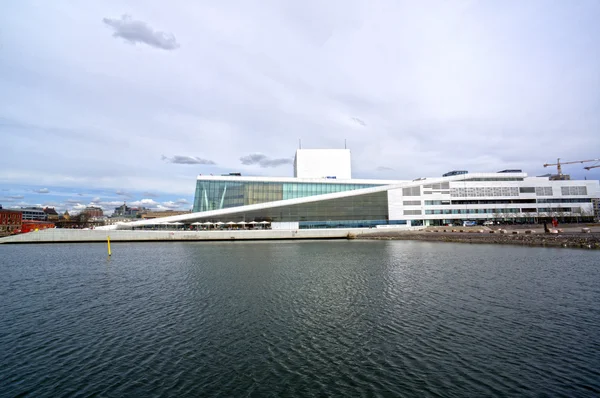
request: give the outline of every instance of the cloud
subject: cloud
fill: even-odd
[[[181,205],[177,203],[172,201],[166,201],[168,202],[163,202],[159,207],[159,208],[174,209],[181,207],[179,206]]]
[[[270,159],[265,155],[258,153],[254,153],[256,154],[251,154],[244,156],[240,158],[241,163],[245,165],[254,165],[258,164],[261,168],[276,167],[288,164],[292,164],[292,159],[286,158]]]
[[[123,205],[123,202],[119,201],[106,201],[97,203],[99,205],[104,208],[105,207],[117,207]]]
[[[214,161],[197,157],[191,156],[175,155],[170,158],[163,155],[161,159],[169,163],[180,164],[192,164],[213,165],[217,164]]]
[[[187,199],[179,199],[175,201],[172,200],[163,202],[158,202],[153,199],[145,198],[140,200],[129,202],[128,205],[134,207],[143,207],[147,209],[155,211],[160,210],[169,210],[180,209],[182,206],[190,204]]]
[[[99,197],[95,197],[91,199],[91,203],[97,203],[101,202],[101,198]]]
[[[394,169],[390,167],[383,166],[379,166],[375,169],[378,171],[393,171]]]
[[[120,196],[131,197],[131,194],[122,190],[118,190],[114,193]]]
[[[50,193],[49,189],[45,188],[40,188],[42,189],[34,190],[34,192],[42,194],[46,194]]]
[[[6,198],[16,200],[24,199],[24,196],[22,195],[9,195],[11,196],[6,196]]]
[[[362,126],[366,126],[366,122],[361,119],[356,117],[352,117],[351,120],[352,120],[356,123]]]
[[[141,199],[141,200],[130,202],[129,205],[135,207],[143,206],[144,207],[154,207],[158,205],[158,202],[157,202],[152,199]]]
[[[35,204],[24,201],[21,201],[17,203],[12,205],[11,206],[10,208],[16,209],[20,209],[24,207],[38,207],[42,206],[39,204]]]
[[[293,158],[299,137],[306,148],[344,148],[344,138],[351,145],[353,178],[379,178],[387,174],[403,180],[440,175],[449,170],[494,171],[515,167],[534,175],[556,171],[541,167],[545,163],[598,157],[592,150],[600,146],[598,105],[600,59],[595,38],[600,37],[600,25],[593,16],[600,15],[600,2],[578,2],[578,8],[567,2],[481,2],[469,0],[422,2],[382,0],[379,7],[367,7],[365,2],[303,2],[300,8],[290,2],[266,2],[259,7],[251,2],[175,2],[157,12],[131,1],[126,10],[116,9],[93,16],[98,33],[64,21],[64,10],[50,2],[11,1],[13,14],[34,16],[2,27],[7,36],[21,39],[3,44],[1,64],[0,133],[6,148],[2,163],[20,166],[0,168],[0,189],[12,188],[10,193],[52,200],[60,187],[69,188],[59,200],[79,197],[82,204],[99,195],[103,200],[153,198],[144,191],[160,194],[159,202],[193,197],[199,167],[215,175],[236,171],[267,176],[290,175],[291,165],[261,168],[258,162],[243,166],[239,157],[259,152],[275,158]],[[138,19],[150,37],[157,30],[173,33],[181,48],[171,51],[150,47],[129,31]],[[192,155],[215,161],[217,165],[170,165],[160,160],[161,155]],[[586,172],[581,164],[564,166],[573,178],[600,179],[600,167]],[[69,14],[74,21],[86,21],[91,9],[82,2],[70,2]],[[47,149],[60,142],[61,159],[48,166]],[[39,187],[52,187],[50,195],[32,194]],[[26,54],[54,54],[40,62]],[[113,194],[124,187],[133,198]],[[395,172],[376,169],[378,165],[394,168]],[[535,29],[525,22],[536,21]]]
[[[165,50],[174,50],[180,47],[173,34],[154,30],[146,22],[133,20],[131,16],[124,14],[121,19],[109,18],[104,18],[102,22],[114,29],[113,36],[121,38],[132,44],[143,43],[153,47]]]
[[[143,192],[143,196],[145,196],[151,198],[155,198],[160,196],[160,195],[150,192]]]

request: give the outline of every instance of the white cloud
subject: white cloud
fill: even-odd
[[[172,201],[165,201],[167,202],[163,202],[157,207],[161,208],[170,209],[176,209],[180,207],[180,204]]]
[[[152,199],[149,198],[138,200],[137,201],[133,201],[129,203],[130,206],[139,207],[137,206],[150,207],[154,207],[158,205],[158,204],[159,203]]]

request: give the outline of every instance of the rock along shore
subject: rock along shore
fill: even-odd
[[[500,229],[492,229],[486,228],[480,229],[458,228],[446,227],[448,228],[429,228],[418,231],[384,231],[367,235],[358,235],[356,239],[395,240],[412,240],[446,242],[466,243],[497,244],[549,247],[600,249],[600,232],[596,231],[585,233],[581,233],[581,228],[570,228],[556,234],[544,233],[544,230],[505,229],[503,233]]]

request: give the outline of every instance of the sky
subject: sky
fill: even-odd
[[[352,151],[353,178],[402,179],[435,176],[457,169],[482,172],[516,168],[535,176],[557,171],[546,163],[600,158],[600,2],[595,0],[419,1],[380,0],[210,1],[105,0],[100,2],[21,0],[0,4],[0,203],[4,208],[38,205],[76,212],[93,203],[109,212],[124,201],[154,209],[190,210],[197,175],[240,172],[244,175],[293,176],[293,156],[301,141],[303,148],[347,148]],[[600,167],[587,171],[582,167],[600,162],[565,165],[562,170],[575,178],[600,179]]]

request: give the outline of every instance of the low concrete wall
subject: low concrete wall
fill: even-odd
[[[113,230],[109,231],[103,230],[50,229],[11,236],[0,239],[0,243],[50,243],[73,242],[105,242],[109,236],[112,242],[153,241],[196,241],[251,240],[312,239],[334,239],[353,238],[378,232],[374,229],[362,228],[363,229],[313,229],[291,230],[235,230],[213,231],[171,231]],[[411,227],[404,227],[400,230],[409,230]]]

